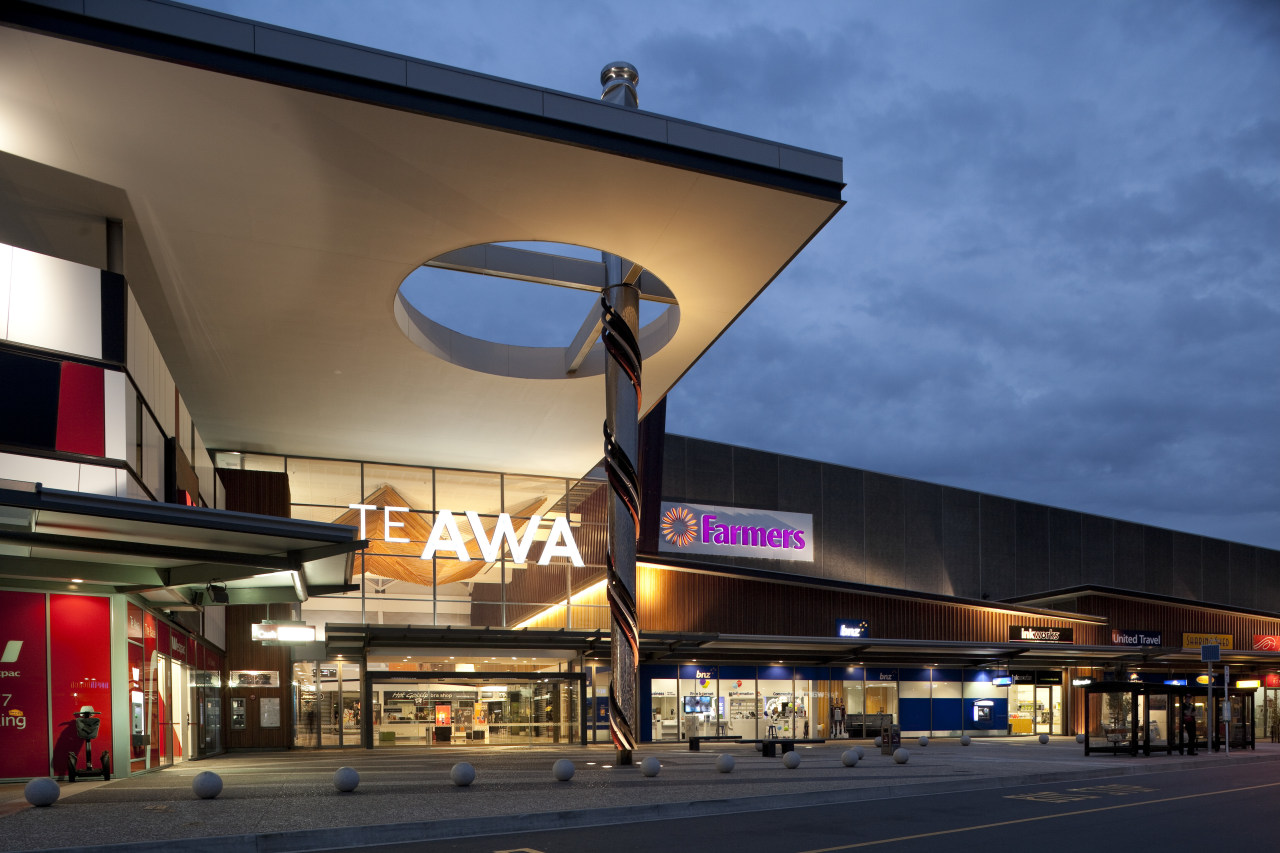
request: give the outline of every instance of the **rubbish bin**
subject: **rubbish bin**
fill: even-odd
[[[886,725],[881,727],[881,751],[883,755],[891,755],[901,745],[901,738],[900,727],[897,725]]]

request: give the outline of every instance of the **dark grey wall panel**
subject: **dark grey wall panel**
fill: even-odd
[[[943,522],[942,486],[907,479],[903,485],[905,550],[902,587],[915,590],[934,591],[944,588],[946,574],[942,550]]]
[[[823,542],[823,567],[825,576],[861,583],[866,582],[864,551],[865,512],[863,478],[863,471],[825,464],[822,468],[822,487],[823,522],[820,538]]]
[[[982,592],[980,562],[981,545],[980,530],[980,496],[976,492],[944,486],[943,491],[942,557],[945,571],[944,586],[938,591],[971,598],[980,598]]]
[[[1016,518],[1016,595],[1022,595],[1050,591],[1048,507],[1017,501]]]
[[[1211,587],[1225,585],[1229,579],[1229,543],[1223,540],[1208,538],[1202,538],[1202,572],[1199,586],[1194,597],[1199,600],[1209,600],[1208,592]]]
[[[867,472],[864,476],[866,583],[893,587],[900,582],[905,558],[904,537],[904,514],[903,479]]]
[[[733,505],[734,484],[731,446],[690,438],[686,442],[686,493],[682,500],[692,503],[704,503],[718,505]]]
[[[663,500],[682,501],[687,500],[686,453],[687,440],[683,437],[667,434],[664,439],[663,452],[663,469],[660,487]]]
[[[1124,589],[1145,590],[1145,539],[1143,526],[1131,522],[1115,521],[1115,572],[1116,586]]]
[[[1145,569],[1145,591],[1165,595],[1172,595],[1172,532],[1164,529],[1144,527]]]
[[[1201,586],[1200,582],[1202,554],[1202,537],[1185,533],[1173,532],[1172,540],[1171,595],[1181,598],[1200,599]]]
[[[1082,560],[1083,568],[1082,583],[1101,586],[1115,586],[1114,558],[1115,554],[1114,523],[1111,519],[1085,514],[1082,518]]]
[[[1206,589],[1206,599],[1213,601],[1243,607],[1253,607],[1256,561],[1256,549],[1251,546],[1235,543],[1229,545],[1229,577],[1227,589],[1216,588]]]
[[[1016,571],[1016,502],[1005,498],[983,495],[980,500],[982,546],[981,555],[981,572],[982,598],[1000,600],[1017,594]]]
[[[731,501],[734,506],[756,509],[773,510],[779,508],[778,455],[735,446],[732,450],[732,472],[734,488]]]
[[[1267,549],[1257,549],[1255,567],[1255,587],[1257,591],[1257,599],[1255,607],[1271,611],[1280,612],[1280,552]]]
[[[1077,586],[1083,583],[1084,575],[1083,569],[1082,520],[1080,513],[1054,508],[1050,508],[1048,513],[1049,521],[1049,533],[1050,589],[1063,589]]]

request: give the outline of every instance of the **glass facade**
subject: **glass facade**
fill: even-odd
[[[686,740],[692,736],[737,735],[746,739],[787,738],[876,737],[886,727],[898,727],[902,736],[1003,736],[1023,734],[1065,734],[1066,727],[1061,670],[1010,672],[999,670],[877,667],[703,666],[690,664],[674,666],[641,666],[642,724],[648,723],[641,740],[667,741]],[[1027,726],[1016,709],[1027,705]]]
[[[215,455],[218,467],[288,473],[293,518],[359,526],[371,547],[356,555],[354,575],[360,591],[309,600],[302,605],[302,617],[317,628],[321,640],[326,622],[431,626],[567,628],[574,631],[608,627],[608,611],[602,584],[605,575],[606,485],[600,478],[571,479],[365,462],[220,452]]]

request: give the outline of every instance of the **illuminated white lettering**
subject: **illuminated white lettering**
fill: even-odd
[[[552,557],[568,557],[574,567],[581,567],[585,566],[567,519],[562,516],[555,519],[551,528],[546,545],[538,562],[539,565],[547,565]]]
[[[460,533],[452,512],[448,510],[439,510],[436,520],[421,556],[424,560],[433,558],[438,551],[453,552],[457,560],[469,561],[471,556]]]
[[[470,523],[483,557],[486,562],[496,562],[500,557],[501,542],[505,540],[511,551],[513,561],[517,563],[527,563],[527,555],[534,541],[536,531],[541,522],[541,516],[535,515],[530,518],[523,538],[518,540],[510,515],[506,513],[500,514],[491,539],[486,539],[479,514],[473,511],[467,511],[466,515]]]
[[[375,505],[349,504],[349,509],[356,509],[360,510],[359,519],[359,539],[366,539],[365,511],[378,509]]]
[[[412,541],[407,538],[394,538],[390,535],[392,527],[403,527],[405,523],[391,520],[391,512],[407,512],[410,510],[406,507],[398,507],[386,506],[383,508],[384,514],[384,541],[391,542],[406,543]]]

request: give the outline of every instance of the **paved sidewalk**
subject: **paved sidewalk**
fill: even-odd
[[[301,851],[483,834],[849,802],[919,794],[1121,776],[1154,771],[1183,771],[1232,763],[1280,760],[1280,745],[1260,742],[1256,751],[1180,756],[1084,756],[1073,738],[1055,738],[1045,746],[1030,738],[975,740],[969,748],[952,739],[934,740],[925,748],[909,740],[910,761],[900,766],[866,741],[834,741],[798,750],[802,760],[798,769],[787,769],[779,758],[764,758],[750,746],[706,744],[699,754],[675,744],[646,745],[635,758],[659,757],[663,768],[656,778],[643,778],[638,766],[612,767],[612,747],[509,748],[388,748],[234,754],[181,764],[163,771],[109,782],[63,783],[60,800],[50,808],[27,807],[20,785],[0,785],[0,850],[101,849],[106,845],[143,853],[173,850],[178,841],[184,851]],[[225,785],[221,796],[200,801],[190,790],[193,777],[206,769],[220,774]],[[339,794],[332,785],[334,770],[347,764],[360,772],[360,785],[354,793]],[[453,763],[466,760],[477,769],[476,781],[468,788],[456,788],[448,778]],[[570,782],[555,782],[551,767],[561,756],[573,759],[577,772]],[[854,769],[842,766],[841,753],[856,743],[867,753]],[[735,756],[737,767],[729,774],[717,773],[714,762],[721,753]]]

